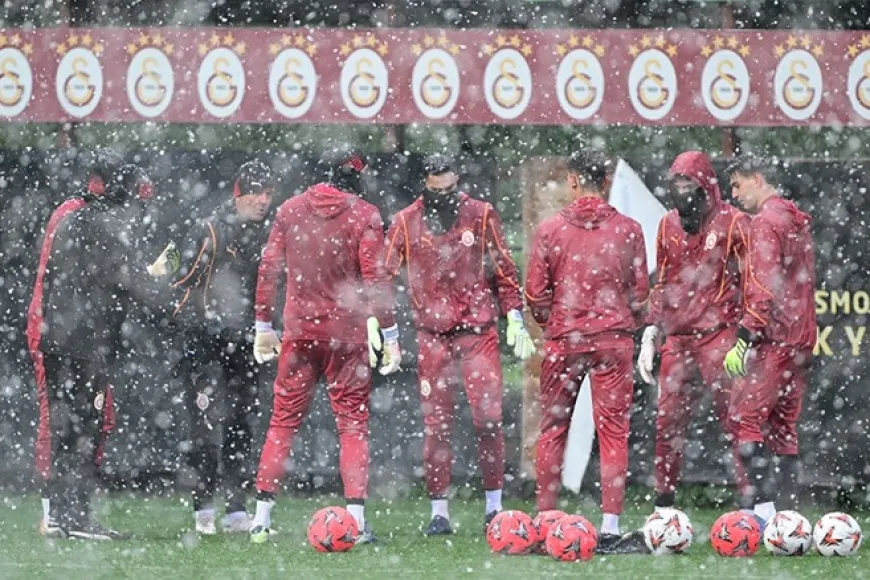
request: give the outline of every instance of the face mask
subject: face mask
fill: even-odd
[[[699,232],[708,207],[707,195],[704,189],[699,186],[690,192],[680,193],[673,188],[670,193],[671,200],[679,215],[684,231],[689,234],[695,234]]]
[[[451,187],[439,190],[424,189],[423,194],[424,205],[428,209],[432,209],[437,211],[441,211],[449,209],[453,209],[458,206],[457,185]]]

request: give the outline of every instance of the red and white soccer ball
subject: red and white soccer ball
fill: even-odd
[[[487,541],[493,552],[509,555],[519,555],[528,553],[531,549],[536,537],[532,519],[526,514],[520,511],[508,510],[497,514],[487,528]]]
[[[354,546],[359,533],[357,521],[347,510],[341,507],[326,507],[316,512],[309,523],[307,533],[308,540],[312,547],[319,552],[345,552],[351,550]]]
[[[856,520],[849,515],[841,512],[834,512],[822,516],[816,524],[813,531],[813,540],[819,553],[825,556],[850,556],[855,554],[860,547],[863,539],[862,531]]]
[[[584,517],[577,515],[566,515],[557,521],[550,527],[546,540],[546,549],[548,554],[560,561],[590,560],[593,556],[598,542],[598,533],[595,527]]]
[[[533,521],[533,527],[535,531],[535,541],[531,550],[537,554],[546,554],[546,539],[550,529],[557,521],[566,516],[566,514],[560,510],[547,510],[537,514]]]
[[[717,519],[710,531],[710,538],[712,546],[719,555],[727,557],[746,557],[753,556],[758,550],[761,540],[761,532],[760,525],[753,515],[738,511],[733,511],[723,515]]]
[[[808,552],[812,546],[812,528],[810,522],[802,515],[795,511],[779,511],[766,524],[763,536],[764,544],[767,550],[775,556],[799,556]]]
[[[693,541],[693,526],[685,513],[677,509],[671,508],[657,508],[655,512],[647,518],[642,530],[647,547],[653,555],[664,555],[684,553],[691,545]]]

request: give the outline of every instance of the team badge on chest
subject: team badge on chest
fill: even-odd
[[[475,241],[475,237],[472,231],[467,230],[462,233],[461,240],[463,245],[467,247],[471,247]]]
[[[705,249],[710,250],[714,248],[716,244],[718,238],[716,232],[710,232],[706,238],[705,243]]]

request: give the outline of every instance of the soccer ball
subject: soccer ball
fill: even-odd
[[[565,515],[551,526],[548,532],[546,540],[546,552],[558,560],[565,561],[588,560],[593,557],[598,541],[598,533],[595,527],[584,517],[577,515]]]
[[[642,530],[645,542],[651,553],[655,555],[665,555],[685,552],[691,546],[693,539],[693,527],[685,513],[677,509],[669,508],[657,508],[655,512],[647,518]]]
[[[535,541],[532,548],[532,551],[539,554],[547,554],[545,544],[548,533],[550,529],[555,523],[567,514],[559,510],[548,510],[538,513],[533,522],[533,526],[535,533]]]
[[[359,533],[357,521],[347,510],[341,507],[328,507],[320,510],[315,513],[309,523],[307,533],[309,543],[319,552],[345,552],[351,550],[354,546]]]
[[[764,544],[768,551],[777,556],[804,555],[812,546],[812,538],[811,525],[808,520],[796,511],[782,511],[776,513],[767,523],[763,534]]]
[[[860,547],[863,539],[862,531],[856,520],[849,515],[841,512],[835,512],[823,515],[816,524],[812,534],[818,552],[824,556],[850,556],[856,553]]]
[[[518,555],[528,553],[534,543],[536,535],[531,517],[520,511],[511,510],[498,513],[492,520],[487,529],[487,541],[493,552],[509,555]]]
[[[719,555],[729,557],[748,557],[753,555],[757,552],[761,539],[760,525],[754,515],[738,511],[733,511],[723,515],[717,519],[710,531],[710,539],[713,547]]]

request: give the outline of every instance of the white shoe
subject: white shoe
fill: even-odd
[[[216,535],[217,531],[215,521],[214,510],[202,510],[195,513],[196,524],[196,533],[202,535]]]
[[[223,533],[235,534],[233,533],[247,533],[251,530],[253,521],[252,517],[247,512],[241,511],[227,514],[223,519],[222,524]]]

